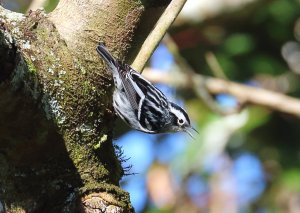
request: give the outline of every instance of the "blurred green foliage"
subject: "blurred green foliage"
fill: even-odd
[[[59,1],[60,0],[47,0],[44,7],[46,11],[46,12],[50,12],[55,8]]]
[[[181,48],[181,53],[197,72],[205,75],[214,76],[213,72],[206,62],[204,55],[210,51],[214,53],[225,74],[230,80],[244,83],[255,82],[255,86],[263,87],[285,93],[300,99],[300,80],[299,75],[291,70],[287,62],[282,55],[282,47],[289,41],[298,42],[299,35],[296,35],[300,14],[300,0],[274,0],[272,1],[259,1],[234,13],[227,12],[205,22],[191,25],[187,24],[183,27],[172,29],[172,35],[174,39]],[[242,212],[257,212],[262,209],[266,212],[292,212],[288,203],[293,199],[300,200],[300,130],[300,122],[299,118],[256,106],[247,106],[248,117],[247,122],[231,134],[226,147],[226,151],[233,159],[242,152],[253,152],[263,163],[267,178],[266,182],[268,187],[259,199]],[[218,120],[223,120],[222,116],[218,116],[203,106],[199,106],[199,102],[193,100],[188,102],[189,110],[196,120],[202,135],[204,130]],[[185,151],[187,156],[200,155],[193,149]],[[186,48],[184,40],[194,40],[194,45],[189,44]],[[281,85],[285,85],[287,89],[283,91]],[[295,209],[294,212],[300,212],[300,207]],[[182,40],[183,34],[188,38]],[[291,194],[285,198],[284,193]],[[220,134],[216,128],[216,135]],[[282,208],[282,204],[286,205],[286,208]],[[298,55],[298,61],[300,61],[300,55]],[[205,139],[201,138],[203,144]]]
[[[193,66],[197,70],[204,74],[212,75],[209,66],[203,66],[205,61],[202,57],[206,51],[213,51],[216,55],[224,71],[229,78],[238,81],[244,81],[252,78],[254,75],[264,73],[272,75],[277,75],[285,73],[288,69],[281,55],[281,48],[284,43],[290,40],[295,40],[294,35],[294,29],[295,21],[299,18],[300,10],[299,1],[293,0],[276,0],[272,1],[258,1],[256,6],[251,5],[243,9],[238,13],[221,15],[207,22],[202,23],[196,27],[198,35],[203,37],[199,43],[196,38],[192,37],[195,41],[193,48],[183,49],[182,53]],[[176,40],[177,30],[182,34],[182,28],[172,31],[176,31],[174,34]],[[186,33],[192,29],[185,29]],[[193,29],[195,32],[195,26],[191,26]]]

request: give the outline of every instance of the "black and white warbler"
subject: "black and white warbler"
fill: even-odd
[[[187,129],[192,129],[196,131],[190,124],[190,120],[186,111],[176,104],[168,100],[162,92],[139,74],[128,65],[114,58],[106,48],[103,43],[100,43],[96,49],[99,54],[106,62],[112,72],[115,86],[113,97],[113,105],[115,110],[119,117],[125,121],[128,125],[137,130],[149,133],[156,133],[173,132],[184,131],[193,136]]]

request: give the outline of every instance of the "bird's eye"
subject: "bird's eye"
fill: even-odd
[[[183,119],[178,119],[178,124],[181,125],[185,122],[184,121]]]

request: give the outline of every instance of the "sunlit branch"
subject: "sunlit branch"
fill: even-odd
[[[183,7],[187,0],[172,0],[171,2],[162,15],[158,21],[156,25],[143,44],[141,48],[132,65],[133,68],[139,71],[142,71],[146,63],[149,59],[161,40],[162,40],[167,31],[176,18]]]
[[[215,77],[223,79],[227,79],[227,78],[224,71],[221,66],[216,57],[212,52],[208,52],[205,54],[205,58],[207,63],[210,68],[210,69]]]
[[[205,77],[199,74],[194,74],[191,76],[189,76],[183,72],[172,73],[160,72],[153,72],[149,69],[145,69],[144,76],[151,81],[155,83],[165,83],[172,86],[184,88],[188,88],[192,85],[190,81],[193,78],[194,85],[192,89],[201,89],[201,84],[205,85],[205,86],[209,93],[214,94],[220,94],[222,93],[229,94],[235,97],[240,101],[244,103],[252,104],[262,106],[268,108],[272,110],[278,111],[294,115],[300,118],[300,100],[283,94],[271,91],[261,88],[254,87],[221,79],[209,77]]]

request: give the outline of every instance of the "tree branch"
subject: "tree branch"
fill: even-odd
[[[172,0],[171,2],[158,21],[155,27],[149,35],[143,44],[140,50],[133,63],[132,62],[132,67],[137,70],[142,72],[143,69],[145,65],[164,36],[169,28],[176,18],[183,7],[187,0]]]
[[[111,75],[103,65],[95,50],[97,43],[102,40],[118,58],[124,58],[136,34],[139,25],[146,26],[146,33],[150,31],[169,2],[165,1],[161,4],[151,0],[136,1],[126,0],[85,0],[79,1],[61,0],[55,10],[49,15],[40,10],[30,12],[25,16],[0,8],[0,112],[0,138],[1,143],[0,152],[0,197],[6,212],[16,212],[15,208],[25,212],[87,212],[101,201],[102,205],[98,207],[104,212],[133,212],[128,193],[119,188],[119,181],[124,173],[112,143],[113,138],[114,116],[112,108],[112,86]],[[134,48],[139,49],[147,35],[142,33],[141,40],[135,42]],[[141,20],[145,13],[155,12],[157,16],[147,16]],[[93,199],[89,199],[89,195],[93,195]]]
[[[146,78],[152,82],[157,83],[163,83],[177,87],[182,88],[191,88],[197,91],[201,89],[201,85],[205,85],[206,89],[212,94],[218,94],[222,93],[229,94],[235,97],[240,101],[244,103],[247,103],[265,107],[273,110],[278,111],[297,116],[300,119],[300,100],[289,96],[271,91],[261,88],[253,87],[221,79],[209,77],[205,77],[199,74],[195,74],[189,75],[185,73],[181,72],[154,72],[146,68],[143,74]],[[194,85],[191,84],[191,78],[194,84]]]

